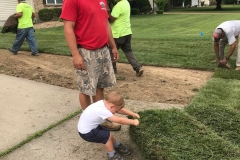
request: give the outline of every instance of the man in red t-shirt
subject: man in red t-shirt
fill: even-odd
[[[108,22],[108,15],[107,11],[106,0],[96,0],[92,1],[80,0],[64,0],[62,8],[62,13],[60,17],[64,22],[64,30],[65,38],[72,55],[74,67],[76,68],[77,79],[80,93],[79,94],[79,99],[82,110],[86,109],[90,105],[91,101],[90,96],[92,96],[92,100],[95,102],[104,98],[104,88],[109,87],[116,85],[116,80],[113,69],[111,57],[108,48],[108,44],[112,49],[113,55],[113,61],[115,62],[118,60],[119,56],[112,34],[110,26]],[[107,121],[102,125],[110,130],[120,130],[121,126],[117,124]]]

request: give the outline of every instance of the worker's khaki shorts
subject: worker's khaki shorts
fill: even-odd
[[[84,60],[84,62],[85,68],[82,70],[78,70],[76,69],[77,78],[77,82],[79,87],[79,91],[84,94],[92,96],[96,96],[96,89],[98,88],[102,88],[111,87],[116,85],[116,80],[109,51],[108,47],[104,46],[103,48],[95,50],[88,50],[84,48],[79,48],[80,55],[81,55]]]

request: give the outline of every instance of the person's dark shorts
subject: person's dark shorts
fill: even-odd
[[[84,134],[82,134],[79,132],[80,137],[84,139],[86,141],[90,142],[101,143],[106,144],[106,143],[108,140],[110,136],[110,132],[109,130],[105,128],[100,125],[98,127],[92,130],[88,133]]]

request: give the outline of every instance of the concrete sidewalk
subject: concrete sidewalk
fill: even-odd
[[[1,139],[0,144],[0,153],[18,144],[32,134],[38,131],[46,128],[50,125],[55,123],[80,109],[78,98],[78,91],[55,86],[6,75],[0,74],[0,128],[1,130],[0,135]],[[100,144],[89,143],[82,140],[79,136],[77,130],[77,128],[79,115],[61,124],[45,133],[40,137],[33,140],[1,158],[4,160],[11,160],[15,159],[22,160],[41,160],[50,159],[65,160],[69,159],[74,160],[92,160],[97,159],[99,160],[107,158],[106,152],[104,146]],[[153,108],[160,109],[175,107],[181,108],[184,106],[180,105],[144,102],[138,101],[126,100],[126,107],[135,111]],[[118,132],[113,132],[117,139],[127,146],[129,146],[133,153],[127,158],[130,159],[140,160],[142,159],[135,145],[130,141],[128,133],[128,126],[122,126],[122,130]]]

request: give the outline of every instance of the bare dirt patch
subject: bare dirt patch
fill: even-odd
[[[144,73],[142,77],[136,77],[134,72],[130,64],[118,63],[117,85],[115,87],[106,89],[107,90],[115,90],[123,94],[128,99],[145,101],[178,104],[186,104],[190,102],[192,98],[200,89],[212,75],[212,72],[204,71],[192,70],[173,68],[164,68],[149,66],[144,66]],[[37,57],[31,56],[31,52],[19,51],[18,55],[12,55],[9,51],[0,49],[0,73],[28,79],[53,85],[55,85],[72,89],[78,89],[76,82],[76,77],[74,68],[72,62],[72,57],[47,54],[41,54]]]
[[[106,89],[107,90],[115,90],[123,94],[126,99],[165,103],[180,104],[186,105],[192,100],[193,96],[197,94],[200,89],[212,75],[213,72],[173,68],[164,68],[149,66],[143,66],[144,70],[144,73],[142,77],[136,77],[134,72],[130,64],[118,63],[117,85],[115,87]],[[12,55],[9,51],[1,49],[0,52],[0,73],[24,78],[50,84],[77,90],[76,78],[74,68],[72,62],[72,57],[47,54],[41,54],[37,57],[31,56],[31,52],[19,51],[18,55]],[[46,28],[60,26],[64,24],[62,22],[54,21],[34,25],[34,28]]]

